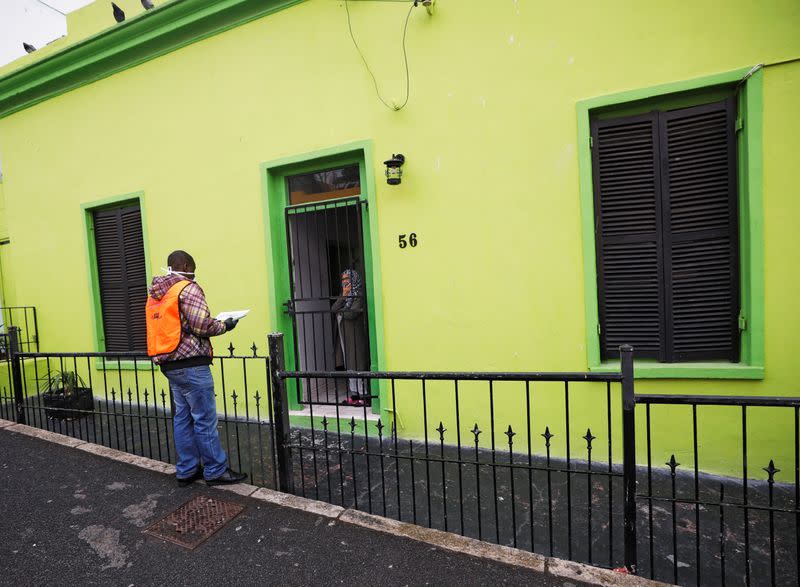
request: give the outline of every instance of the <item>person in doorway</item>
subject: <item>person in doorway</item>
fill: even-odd
[[[174,439],[177,455],[176,475],[179,486],[185,486],[204,478],[208,485],[229,484],[242,482],[248,475],[232,470],[228,465],[227,455],[221,445],[217,427],[218,422],[213,380],[210,367],[214,355],[210,338],[231,331],[237,325],[235,320],[218,321],[211,317],[202,289],[195,281],[196,262],[187,252],[179,250],[168,255],[167,275],[153,277],[147,304],[147,331],[148,353],[167,378],[174,403]]]
[[[368,352],[365,328],[363,286],[360,275],[354,269],[347,269],[341,275],[342,292],[333,305],[332,310],[336,316],[337,330],[335,349],[336,365],[343,365],[347,371],[366,371],[368,367]],[[348,378],[348,397],[344,404],[362,406],[371,402],[364,380],[357,378]]]

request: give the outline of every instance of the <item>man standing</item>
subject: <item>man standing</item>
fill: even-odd
[[[213,354],[210,338],[232,330],[237,325],[235,320],[218,321],[211,317],[202,288],[194,282],[196,266],[193,257],[184,251],[178,250],[168,255],[168,275],[153,278],[147,305],[147,327],[148,353],[168,379],[175,407],[174,419],[174,438],[177,455],[176,475],[179,486],[186,486],[203,477],[208,485],[239,483],[248,475],[231,470],[227,463],[227,456],[221,445],[217,428],[218,423],[213,379],[210,370]]]

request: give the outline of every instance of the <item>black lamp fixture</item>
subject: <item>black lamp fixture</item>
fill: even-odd
[[[391,159],[385,161],[387,182],[390,185],[400,185],[402,178],[402,167],[405,161],[404,155],[400,154],[393,154]]]

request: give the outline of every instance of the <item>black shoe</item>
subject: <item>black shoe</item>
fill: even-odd
[[[234,471],[230,468],[227,468],[223,474],[213,479],[208,479],[205,481],[207,485],[235,484],[243,481],[247,478],[247,474]]]
[[[180,487],[185,487],[191,484],[196,481],[203,479],[203,467],[199,466],[195,473],[188,477],[184,478],[177,478],[177,482]]]

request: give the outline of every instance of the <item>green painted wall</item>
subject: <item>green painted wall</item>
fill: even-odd
[[[10,233],[15,249],[11,271],[19,302],[38,306],[45,350],[92,349],[94,340],[81,204],[124,193],[144,192],[151,268],[155,273],[169,251],[180,246],[193,252],[212,311],[249,306],[254,310],[229,338],[242,348],[254,341],[265,346],[265,333],[272,329],[262,196],[262,163],[361,140],[372,140],[372,158],[366,162],[380,178],[383,160],[400,151],[407,156],[403,184],[396,187],[376,182],[378,249],[382,277],[385,368],[429,370],[587,370],[586,328],[577,147],[576,103],[589,98],[730,71],[800,55],[800,6],[790,0],[758,5],[732,1],[721,15],[717,3],[673,2],[669,11],[634,1],[582,5],[580,11],[523,1],[439,0],[433,18],[420,8],[413,13],[408,34],[412,97],[406,109],[396,113],[382,106],[349,38],[343,4],[324,0],[309,1],[189,46],[0,120]],[[646,380],[636,383],[641,392],[797,394],[798,312],[796,197],[800,68],[794,63],[764,69],[765,375],[763,381]],[[401,101],[404,89],[400,41],[406,6],[394,3],[352,2],[353,27],[386,98]],[[705,468],[734,471],[738,458],[728,442],[739,430],[715,419],[700,454]],[[573,392],[573,447],[589,425],[599,438],[606,418],[577,387]],[[497,386],[497,439],[510,421],[519,430],[524,424],[524,406],[507,389]],[[549,400],[536,407],[535,428],[550,424],[557,452],[563,451],[562,404]],[[421,435],[421,414],[406,391],[398,391],[398,421],[404,434]],[[464,386],[462,429],[478,418],[487,443],[489,426],[484,400]],[[447,404],[433,385],[428,391],[431,432]],[[672,412],[660,427],[673,438],[681,438],[679,412]],[[779,434],[771,416],[763,416],[752,434]],[[398,249],[397,234],[417,232],[419,247]],[[57,288],[41,287],[42,267]],[[514,446],[525,446],[525,434],[518,435]]]

